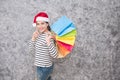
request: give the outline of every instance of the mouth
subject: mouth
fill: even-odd
[[[43,29],[44,28],[40,28],[38,29],[42,31]]]

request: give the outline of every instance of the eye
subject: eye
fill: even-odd
[[[39,23],[36,23],[36,25],[39,25]]]
[[[42,22],[41,25],[44,25],[46,23]]]

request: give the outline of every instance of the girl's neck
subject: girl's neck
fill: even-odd
[[[51,31],[47,30],[43,33],[47,34]]]

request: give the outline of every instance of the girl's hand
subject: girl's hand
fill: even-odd
[[[35,41],[38,36],[39,36],[39,32],[37,31],[35,31],[32,36],[32,41]]]
[[[51,35],[53,34],[50,32],[46,34],[46,39],[47,45],[50,45],[50,41],[51,39],[55,39],[55,35]]]

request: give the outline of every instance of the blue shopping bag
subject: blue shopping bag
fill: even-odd
[[[52,31],[54,31],[57,35],[62,36],[75,29],[75,27],[71,20],[66,17],[67,16],[63,16],[60,18],[54,23],[53,24],[51,27]]]

